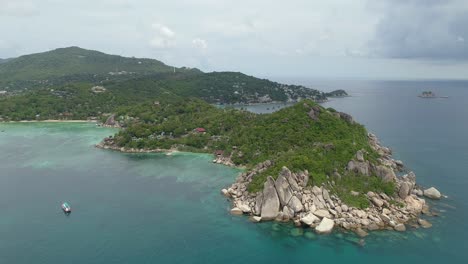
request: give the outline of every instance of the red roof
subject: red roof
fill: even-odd
[[[200,133],[205,132],[207,131],[203,128],[196,128],[195,130]]]

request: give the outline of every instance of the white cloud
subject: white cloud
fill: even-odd
[[[200,49],[204,50],[207,49],[208,45],[207,46],[207,41],[203,39],[197,38],[196,38],[192,40],[192,45],[197,48]]]
[[[190,0],[186,1],[122,0],[86,0],[74,1],[52,0],[0,0],[0,39],[0,57],[10,57],[67,46],[75,45],[110,53],[128,56],[149,57],[159,59],[170,65],[199,67],[205,71],[220,70],[235,70],[257,75],[325,75],[348,76],[352,73],[374,77],[368,69],[384,72],[395,70],[399,75],[402,69],[385,57],[376,65],[373,50],[380,47],[369,45],[370,40],[374,39],[376,28],[389,9],[394,10],[396,16],[390,16],[390,20],[398,24],[401,20],[404,28],[408,28],[407,39],[395,33],[396,44],[416,40],[416,36],[427,36],[429,43],[440,40],[450,44],[455,48],[435,48],[447,52],[468,47],[467,19],[452,19],[467,8],[467,0],[329,0],[325,1],[309,0],[276,1],[266,0]],[[433,15],[423,7],[435,2],[450,2],[450,8],[439,11],[451,15],[441,17],[442,20],[429,19],[429,23],[418,22],[422,14]],[[422,4],[408,13],[404,2]],[[436,74],[452,76],[453,72],[447,70]],[[421,51],[428,44],[412,45]],[[466,64],[456,72],[466,74]],[[447,34],[442,39],[439,34],[433,34],[434,30]],[[413,72],[413,67],[407,67],[406,76]],[[389,37],[393,31],[384,31],[384,37]],[[414,30],[406,25],[419,24]],[[351,70],[343,67],[343,60]],[[432,76],[435,71],[428,71],[427,75]],[[465,12],[460,18],[468,18]],[[441,25],[453,25],[449,29]],[[399,3],[400,8],[391,8]],[[382,66],[381,70],[374,65]]]
[[[164,25],[158,23],[154,23],[153,25],[152,23],[152,28],[158,32],[161,35],[167,38],[173,38],[175,35],[174,31],[171,30],[171,29]]]
[[[175,32],[168,27],[164,25],[158,23],[154,23],[151,27],[153,28],[154,34],[153,38],[150,40],[150,44],[152,47],[161,49],[168,48],[175,46],[175,36],[176,36]]]

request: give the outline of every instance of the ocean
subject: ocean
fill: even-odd
[[[299,80],[300,83],[322,90],[345,89],[351,97],[333,99],[323,105],[348,113],[378,136],[383,144],[392,148],[395,158],[403,160],[408,168],[416,173],[418,183],[425,187],[435,186],[448,198],[431,203],[441,216],[427,218],[434,226],[430,229],[411,229],[406,233],[388,232],[374,232],[365,238],[365,245],[359,245],[359,238],[352,234],[337,232],[327,235],[316,235],[311,229],[297,229],[291,224],[267,223],[253,224],[245,217],[229,215],[230,203],[219,191],[233,182],[240,170],[211,163],[211,155],[179,153],[169,156],[162,154],[126,154],[93,148],[103,137],[116,133],[114,129],[100,128],[88,123],[0,123],[0,263],[118,263],[276,263],[280,262],[301,263],[321,262],[334,263],[438,263],[442,262],[459,263],[468,260],[468,247],[464,240],[468,235],[468,139],[468,81],[315,81]],[[426,89],[447,97],[447,99],[421,99],[416,96]],[[70,215],[64,215],[59,206],[65,201],[69,202],[73,211]],[[260,112],[269,111],[274,107],[248,106],[250,110]]]

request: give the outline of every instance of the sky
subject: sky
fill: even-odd
[[[31,53],[41,52],[61,47],[76,46],[124,56],[146,57],[160,60],[169,65],[195,67],[205,71],[238,71],[261,77],[277,77],[323,79],[468,79],[468,0],[304,0],[142,0],[83,0],[75,1],[53,0],[0,0],[0,58],[9,58]]]

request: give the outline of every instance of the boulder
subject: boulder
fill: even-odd
[[[309,213],[308,214],[304,216],[301,218],[300,219],[301,222],[305,224],[310,226],[311,225],[315,223],[315,222],[319,222],[321,220],[314,215],[315,214]]]
[[[356,157],[357,161],[362,162],[364,162],[364,155],[363,150],[359,150],[358,152],[357,150]]]
[[[257,216],[253,216],[249,218],[250,220],[251,221],[257,223],[261,221],[263,219],[261,217]]]
[[[317,121],[319,120],[318,116],[319,112],[315,111],[314,109],[310,109],[309,113],[308,114],[308,115],[312,120]]]
[[[291,172],[285,167],[284,166],[280,174],[275,183],[275,187],[280,201],[281,206],[284,206],[288,204],[293,195],[288,179],[291,175]]]
[[[305,187],[306,187],[309,180],[309,173],[306,169],[304,172],[298,174],[297,177],[297,182],[300,186]]]
[[[338,112],[339,117],[345,121],[350,124],[354,124],[354,121],[351,115],[341,112]]]
[[[326,217],[330,218],[330,212],[329,214],[328,210],[322,209],[318,209],[320,210],[316,210],[316,211],[312,213],[315,215],[321,218],[328,218]]]
[[[324,217],[320,223],[315,229],[317,233],[322,234],[330,233],[333,229],[334,225],[334,221],[328,218]]]
[[[316,195],[322,195],[322,191],[321,188],[317,187],[318,186],[313,186],[312,191],[313,194]]]
[[[368,163],[366,162],[360,162],[351,160],[348,164],[347,166],[347,170],[353,172],[354,172],[360,175],[368,176],[370,175],[369,168],[370,167]]]
[[[295,196],[293,196],[290,200],[288,204],[288,205],[294,212],[295,213],[301,212],[303,209],[304,208],[300,200]]]
[[[390,215],[391,213],[391,212],[388,208],[384,208],[382,211],[382,213],[386,215]]]
[[[417,196],[411,195],[405,199],[406,208],[407,210],[417,214],[421,212],[425,203],[426,202],[422,199],[415,197]]]
[[[328,191],[325,189],[322,190],[323,198],[325,201],[330,201],[330,197]]]
[[[418,196],[422,197],[424,194],[422,190],[418,189],[413,189],[412,193]]]
[[[379,177],[385,182],[389,182],[396,179],[396,176],[394,172],[391,168],[381,165],[380,165],[375,168],[375,174]]]
[[[259,193],[255,199],[254,213],[257,215],[260,215],[261,214],[261,210],[263,198],[263,194],[261,192],[260,195]]]
[[[367,227],[368,230],[371,231],[379,230],[381,228],[375,223],[370,223]]]
[[[227,189],[222,189],[221,192],[224,196],[229,197],[231,196]]]
[[[247,204],[249,203],[244,202],[240,202],[237,204],[237,208],[238,208],[244,213],[250,213],[251,211],[251,209],[249,205]]]
[[[431,188],[424,190],[424,196],[425,196],[431,199],[439,199],[441,198],[441,194],[440,193],[436,188],[432,187]]]
[[[271,220],[275,219],[279,212],[280,207],[280,203],[278,195],[275,188],[275,183],[274,179],[270,176],[269,176],[264,184],[263,195],[263,197],[261,209],[261,214],[262,220]]]
[[[230,214],[237,215],[242,215],[243,213],[243,211],[239,208],[236,207],[232,208],[230,212],[232,213]]]
[[[374,196],[375,197],[371,197],[373,198],[371,199],[374,205],[378,207],[382,207],[384,203],[382,200]]]
[[[422,219],[418,219],[418,224],[422,226],[421,227],[425,228],[429,228],[433,226],[432,225],[429,221]]]
[[[411,188],[410,183],[406,182],[402,182],[400,186],[399,193],[399,197],[402,199],[406,199],[406,197],[410,194],[410,190]]]
[[[402,232],[406,231],[406,229],[405,225],[400,223],[400,224],[395,225],[394,229],[397,231]]]
[[[362,238],[363,237],[365,237],[369,234],[361,228],[356,228],[358,229],[354,230],[357,235]]]
[[[343,212],[348,212],[348,208],[349,209],[347,205],[343,204],[342,203],[341,208]]]
[[[294,216],[294,210],[293,210],[287,206],[284,206],[283,209],[282,214],[283,212],[283,219],[286,220],[292,219]]]
[[[296,175],[297,174],[288,174],[290,175],[287,179],[291,189],[294,191],[298,192],[302,190],[301,189],[298,184],[297,182]]]

